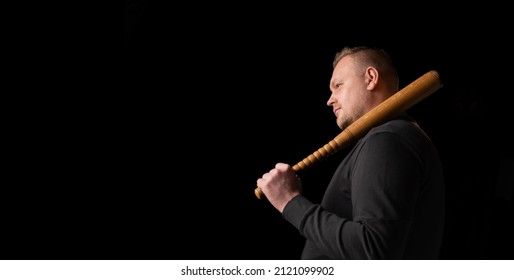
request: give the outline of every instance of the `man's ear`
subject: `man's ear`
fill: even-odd
[[[365,78],[367,85],[367,90],[374,90],[378,83],[379,74],[377,69],[371,66],[367,68],[365,72]]]

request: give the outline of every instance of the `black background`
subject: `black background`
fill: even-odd
[[[80,129],[67,134],[67,122],[63,122],[38,143],[50,144],[31,148],[30,160],[22,165],[39,171],[23,177],[15,196],[4,201],[16,205],[6,212],[4,258],[11,259],[299,259],[304,239],[267,201],[257,200],[253,193],[257,179],[277,162],[296,163],[334,138],[339,131],[330,108],[326,104],[333,57],[343,46],[370,45],[385,48],[395,60],[403,87],[430,70],[439,71],[444,86],[409,110],[431,137],[442,155],[447,185],[447,215],[441,259],[513,259],[512,200],[513,175],[511,95],[511,46],[507,26],[508,18],[499,7],[467,7],[458,13],[441,6],[402,7],[294,5],[287,7],[244,5],[198,4],[191,7],[141,0],[126,0],[124,8],[124,40],[117,84],[109,94],[89,102],[88,115],[79,119]],[[305,196],[318,203],[332,173],[344,155],[343,150],[301,174]]]

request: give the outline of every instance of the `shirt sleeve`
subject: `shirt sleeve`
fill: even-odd
[[[421,184],[421,164],[419,154],[399,136],[393,133],[384,132],[371,135],[361,147],[351,169],[350,177],[351,181],[352,205],[353,218],[346,219],[311,202],[302,196],[297,196],[286,205],[283,212],[283,217],[296,227],[309,243],[324,255],[333,259],[397,259],[402,257],[415,209],[415,203]]]

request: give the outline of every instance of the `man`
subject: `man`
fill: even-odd
[[[442,241],[444,220],[444,178],[438,152],[429,138],[411,117],[405,113],[374,127],[357,141],[339,165],[325,191],[321,204],[315,204],[301,194],[302,185],[291,166],[280,162],[270,171],[257,180],[257,184],[272,205],[307,239],[301,258],[306,259],[438,259]],[[399,90],[399,77],[390,56],[382,49],[366,47],[346,48],[336,54],[330,86],[331,95],[326,105],[332,106],[338,127],[343,130]]]

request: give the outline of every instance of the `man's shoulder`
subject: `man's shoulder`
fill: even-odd
[[[409,143],[420,147],[427,145],[432,145],[429,136],[425,132],[418,124],[414,119],[408,116],[401,116],[396,118],[392,119],[372,128],[365,136],[362,142],[366,142],[371,138],[383,139],[387,139],[391,141],[399,141],[403,143]]]
[[[369,135],[380,133],[388,132],[393,133],[399,133],[401,134],[408,131],[412,130],[414,131],[418,129],[418,126],[415,120],[409,117],[405,116],[401,116],[387,121],[383,123],[372,128],[368,134]]]

